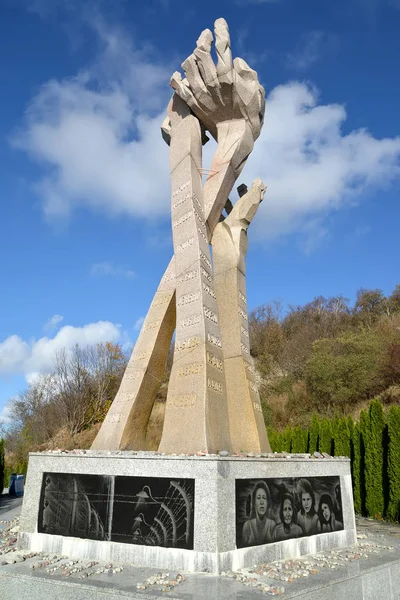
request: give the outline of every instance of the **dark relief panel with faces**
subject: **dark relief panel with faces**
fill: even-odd
[[[299,537],[310,536],[317,534],[343,530],[343,519],[340,480],[339,476],[327,476],[325,477],[250,479],[236,480],[236,542],[238,548],[277,542]]]
[[[143,545],[193,549],[194,491],[194,479],[188,479],[85,475],[77,475],[57,473],[44,473],[42,487],[38,523],[38,532],[43,533],[99,540],[104,540]]]

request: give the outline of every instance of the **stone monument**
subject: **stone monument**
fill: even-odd
[[[177,72],[172,76],[171,85],[176,91],[168,107],[168,115],[162,126],[163,137],[170,146],[171,204],[174,256],[161,282],[144,323],[119,391],[93,445],[93,449],[145,449],[146,428],[164,370],[172,333],[176,331],[174,359],[169,384],[164,429],[159,451],[191,453],[201,450],[214,453],[220,450],[264,452],[270,451],[250,354],[245,278],[245,256],[247,249],[247,229],[264,194],[265,186],[260,180],[238,202],[230,216],[221,224],[221,217],[229,195],[260,133],[264,117],[265,95],[256,73],[241,59],[232,60],[228,28],[224,18],[215,22],[215,46],[219,62],[215,66],[211,56],[212,32],[206,29],[199,37],[195,51],[183,64],[185,79]],[[207,141],[206,130],[214,137],[218,144],[209,175],[203,187],[202,143]],[[210,253],[210,243],[213,250],[214,270]]]
[[[224,18],[215,22],[215,48],[218,59],[216,66],[211,56],[212,34],[208,29],[201,34],[193,54],[182,64],[186,78],[175,72],[170,82],[174,90],[162,128],[163,139],[170,145],[171,209],[174,254],[154,296],[118,392],[90,451],[31,453],[18,543],[23,547],[79,557],[109,559],[172,569],[218,572],[355,542],[355,527],[349,459],[271,454],[250,353],[245,277],[248,228],[264,196],[266,185],[257,179],[249,190],[242,184],[234,207],[228,199],[262,129],[266,99],[256,73],[241,59],[232,60],[228,28]],[[146,429],[160,383],[174,331],[175,343],[162,438],[158,452],[146,452]],[[207,131],[218,143],[207,179],[203,185],[202,145],[207,141]]]

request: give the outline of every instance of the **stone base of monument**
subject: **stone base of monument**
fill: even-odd
[[[252,457],[230,456],[164,456],[156,453],[74,451],[62,452],[31,453],[20,524],[19,545],[24,548],[75,557],[193,572],[219,573],[257,564],[314,553],[322,550],[343,547],[355,543],[356,534],[349,460],[344,458],[315,458],[305,455]]]

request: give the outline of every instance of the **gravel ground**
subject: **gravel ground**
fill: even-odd
[[[229,571],[220,575],[219,581],[228,580],[240,587],[252,588],[264,595],[276,596],[285,594],[297,581],[315,577],[323,571],[346,568],[347,564],[357,561],[363,562],[375,555],[392,554],[397,542],[400,542],[400,526],[366,519],[357,519],[359,544],[344,549],[327,551],[297,559],[284,560],[268,564],[262,564],[235,572]],[[209,575],[163,572],[126,565],[73,559],[63,556],[31,552],[18,548],[17,543],[18,526],[19,519],[15,518],[12,522],[0,521],[4,528],[0,532],[0,568],[13,565],[22,567],[23,562],[26,570],[45,577],[70,578],[74,580],[103,580],[106,576],[108,584],[118,586],[118,579],[123,576],[125,589],[128,575],[129,587],[136,590],[156,591],[166,595],[170,592],[184,591],[189,584],[211,576]],[[394,545],[387,545],[388,538],[394,539]]]

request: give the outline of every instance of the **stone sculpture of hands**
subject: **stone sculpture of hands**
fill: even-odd
[[[211,55],[213,36],[209,29],[204,30],[198,39],[196,49],[182,64],[186,77],[182,79],[180,72],[175,72],[171,79],[171,85],[177,94],[190,108],[201,124],[218,142],[209,177],[204,186],[205,204],[205,213],[211,232],[218,220],[226,201],[260,133],[263,122],[265,107],[265,92],[258,80],[257,73],[242,59],[236,58],[232,62],[229,31],[226,21],[221,18],[215,21],[215,46],[218,59],[216,66]],[[165,140],[168,136],[168,118],[163,127]]]
[[[194,52],[181,64],[186,76],[183,80],[179,72],[175,72],[171,79],[171,85],[177,93],[187,104],[205,127],[218,142],[218,130],[224,123],[231,121],[245,121],[250,131],[253,142],[258,138],[263,122],[265,107],[265,92],[258,80],[257,74],[242,58],[236,58],[232,61],[229,31],[225,19],[221,18],[215,21],[215,46],[218,58],[216,67],[211,56],[211,47],[213,40],[213,35],[209,29],[204,30],[197,41],[197,46]]]

